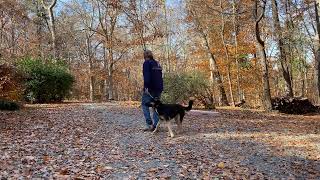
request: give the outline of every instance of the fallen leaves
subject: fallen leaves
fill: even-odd
[[[155,135],[141,131],[144,121],[141,110],[135,107],[112,104],[62,104],[58,105],[36,105],[19,112],[0,112],[0,177],[17,179],[22,178],[55,179],[95,179],[99,178],[112,179],[251,179],[285,179],[290,177],[304,179],[316,179],[320,177],[319,157],[320,151],[319,132],[316,128],[320,126],[319,118],[313,117],[279,116],[247,111],[230,111],[222,110],[218,113],[191,113],[186,115],[183,126],[183,133],[178,133],[176,138],[167,138],[167,131],[166,127],[160,127],[160,131]]]
[[[217,167],[222,169],[226,167],[225,166],[224,162],[221,162],[217,164]]]

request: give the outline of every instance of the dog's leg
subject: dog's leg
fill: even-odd
[[[175,119],[176,124],[178,124],[180,119],[180,115],[178,115],[180,114],[176,115],[174,119]]]
[[[153,134],[157,132],[158,128],[160,125],[160,121],[161,123],[160,119],[157,124],[157,125],[152,133],[153,133]]]
[[[182,125],[181,121],[180,120],[180,114],[179,114],[175,117],[175,121],[178,127],[178,132],[181,133]]]
[[[182,131],[182,124],[180,120],[178,122],[178,128],[180,134]]]
[[[171,125],[170,121],[169,121],[166,123],[171,137],[173,138],[174,136]]]
[[[178,127],[179,129],[179,133],[183,133],[182,124],[183,119],[185,114],[183,113],[181,114],[179,114],[180,119],[179,120]]]

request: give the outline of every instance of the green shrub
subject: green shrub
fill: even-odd
[[[202,73],[200,72],[193,72],[193,73],[171,74],[166,74],[164,78],[164,91],[162,95],[162,100],[167,103],[175,103],[179,101],[187,100],[191,97],[198,99],[201,103],[207,107],[213,107],[212,93],[210,89],[209,82],[208,78]]]
[[[73,84],[74,80],[73,76],[69,73],[66,67],[62,62],[50,60],[45,63],[39,59],[26,58],[19,62],[18,66],[28,75],[26,82],[25,99],[30,102],[43,103],[55,102],[59,102],[63,100],[67,96],[68,96]]]
[[[189,83],[189,76],[186,74],[166,74],[164,77],[164,91],[162,95],[162,100],[166,103],[174,103],[180,100],[183,100],[187,98],[188,97],[186,97],[190,90]]]
[[[7,110],[12,111],[19,110],[20,108],[18,104],[14,102],[12,102],[5,100],[0,100],[0,110]]]

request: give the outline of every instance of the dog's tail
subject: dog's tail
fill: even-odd
[[[193,101],[194,100],[190,100],[189,103],[188,107],[184,107],[186,111],[190,111],[192,109]]]

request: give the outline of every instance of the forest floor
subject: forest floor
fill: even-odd
[[[174,138],[168,137],[167,129],[163,126],[158,133],[153,135],[149,132],[143,132],[144,120],[140,108],[123,104],[111,103],[72,103],[68,104],[31,105],[17,112],[0,112],[0,179],[36,178],[53,179],[99,179],[197,179],[320,179],[320,115],[300,116],[292,116],[273,113],[266,113],[243,110],[217,110],[212,113],[206,113],[199,111],[191,111],[186,115],[183,126],[183,131]]]

